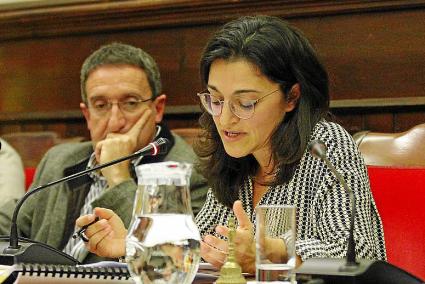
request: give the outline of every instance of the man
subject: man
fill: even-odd
[[[96,207],[105,207],[114,210],[123,220],[127,227],[130,223],[135,192],[137,185],[135,181],[134,166],[141,163],[150,163],[169,160],[194,163],[196,156],[190,146],[180,137],[174,135],[161,123],[165,107],[166,95],[161,93],[160,73],[152,57],[141,49],[118,43],[113,43],[102,47],[87,58],[82,67],[81,74],[81,85],[82,101],[80,107],[86,120],[91,137],[91,142],[58,145],[50,150],[39,164],[32,188],[133,153],[159,137],[169,138],[172,145],[166,154],[153,157],[145,157],[131,161],[125,161],[90,174],[58,185],[36,194],[23,205],[18,218],[20,235],[45,243],[62,250],[83,262],[91,262],[100,260],[94,255],[88,254],[81,240],[74,240],[71,236],[75,229],[75,220],[81,215],[89,213]],[[191,178],[191,189],[192,205],[195,213],[199,210],[205,199],[207,189],[205,180],[195,170]],[[9,203],[8,207],[0,213],[0,234],[8,234],[11,214],[14,204]]]

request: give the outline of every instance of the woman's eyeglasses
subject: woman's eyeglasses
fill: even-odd
[[[255,100],[244,98],[241,96],[233,96],[228,102],[231,112],[239,118],[244,119],[248,119],[252,117],[254,113],[255,109],[255,105],[261,100],[270,95],[280,90],[281,89],[277,89]],[[224,100],[221,100],[216,97],[212,95],[207,91],[197,94],[200,99],[202,104],[207,111],[209,113],[214,116],[217,116],[221,114],[224,104]]]

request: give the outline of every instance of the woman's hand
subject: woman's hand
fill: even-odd
[[[94,208],[94,214],[90,214],[79,217],[76,221],[77,226],[81,227],[95,220],[96,217],[99,217],[99,221],[89,226],[85,232],[85,235],[89,241],[85,243],[88,250],[93,253],[102,257],[117,258],[125,255],[125,240],[127,232],[120,217],[111,210],[103,208]]]
[[[238,263],[242,268],[242,272],[255,273],[255,243],[253,229],[253,225],[243,208],[241,201],[236,201],[233,206],[233,210],[239,224],[234,238],[235,248],[235,256]],[[201,255],[204,260],[219,268],[223,265],[226,260],[228,251],[228,242],[208,234],[201,243]],[[229,229],[225,226],[216,226],[216,232],[223,236],[228,237]]]

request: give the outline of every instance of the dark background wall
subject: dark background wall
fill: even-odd
[[[80,96],[79,83],[79,70],[84,59],[101,45],[113,41],[120,41],[140,46],[155,57],[161,69],[164,91],[168,96],[168,105],[165,119],[172,128],[195,126],[199,111],[195,93],[201,89],[198,73],[198,62],[202,48],[213,31],[223,23],[240,15],[265,14],[280,16],[300,28],[313,43],[329,72],[331,84],[332,111],[340,122],[352,133],[361,130],[369,130],[389,132],[404,131],[414,125],[425,122],[425,1],[308,1],[304,0],[260,1],[208,0],[202,1],[176,0],[149,1],[132,1],[91,1],[62,5],[47,0],[45,6],[11,7],[0,11],[0,134],[23,131],[55,130],[65,137],[88,136],[84,121],[79,109]]]

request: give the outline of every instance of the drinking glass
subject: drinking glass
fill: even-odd
[[[138,179],[138,186],[133,211],[133,217],[126,240],[126,261],[129,267],[130,274],[136,283],[153,284],[184,283],[191,283],[196,274],[200,259],[200,234],[194,220],[190,202],[189,183],[192,166],[186,163],[168,162],[147,164],[136,167],[136,171]]]
[[[262,205],[256,207],[256,283],[270,282],[279,283],[292,283],[295,277],[294,272],[296,260],[295,253],[296,223],[296,208],[293,206],[279,205]],[[280,255],[285,249],[279,252],[279,246],[276,245],[276,242],[282,244],[286,249],[286,255]]]

